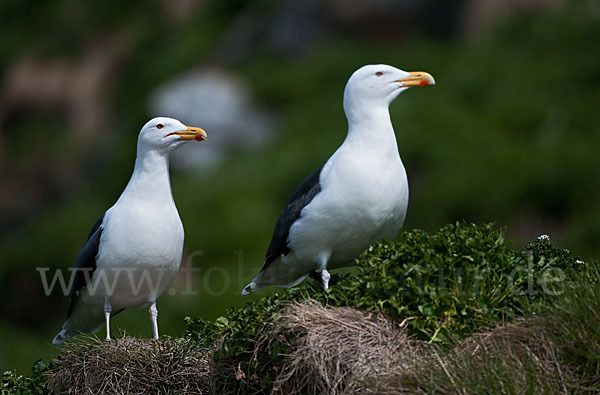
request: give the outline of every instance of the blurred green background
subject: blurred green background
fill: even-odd
[[[410,179],[411,197],[405,227],[432,230],[459,219],[508,226],[508,234],[519,246],[541,234],[587,258],[600,256],[600,169],[597,152],[600,147],[600,4],[594,0],[350,1],[338,0],[282,1],[158,0],[141,2],[57,0],[9,0],[0,2],[0,253],[0,370],[15,368],[25,374],[36,359],[57,353],[50,341],[64,320],[68,301],[58,287],[46,296],[38,268],[48,268],[50,279],[57,270],[71,267],[94,220],[115,202],[131,175],[139,129],[153,115],[173,116],[207,130],[210,139],[200,144],[190,144],[174,156],[171,172],[174,196],[186,230],[184,268],[176,282],[173,295],[164,295],[159,302],[160,333],[174,336],[182,333],[186,314],[212,319],[249,299],[238,294],[243,286],[259,271],[278,213],[299,182],[327,159],[345,137],[346,123],[342,108],[343,88],[352,71],[367,63],[387,63],[403,69],[429,71],[436,79],[436,87],[408,90],[390,106],[401,154]],[[129,310],[115,317],[113,327],[141,336],[151,336],[147,310]]]

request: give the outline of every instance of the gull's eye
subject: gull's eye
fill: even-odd
[[[161,129],[164,128],[164,125],[161,123],[157,124],[156,127],[157,129]]]
[[[381,77],[383,74],[383,72],[381,71],[379,71],[374,74],[378,77]]]

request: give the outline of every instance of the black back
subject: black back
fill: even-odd
[[[313,199],[321,190],[321,186],[319,180],[323,165],[311,174],[303,181],[287,203],[282,212],[275,227],[271,241],[266,254],[263,270],[272,262],[281,255],[287,255],[290,251],[287,242],[289,231],[293,223],[300,217],[302,209],[310,203]]]
[[[100,238],[102,231],[101,225],[104,217],[104,213],[93,225],[86,242],[79,254],[76,260],[74,271],[74,277],[69,294],[70,298],[70,302],[67,314],[67,318],[69,318],[74,308],[77,299],[81,290],[91,278],[92,274],[96,269],[96,259],[99,249]]]

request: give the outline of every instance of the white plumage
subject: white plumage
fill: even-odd
[[[132,177],[119,199],[95,224],[77,260],[74,280],[70,291],[71,301],[68,318],[52,343],[57,344],[81,332],[98,331],[105,321],[108,340],[110,336],[109,320],[112,314],[126,308],[149,305],[154,339],[158,338],[156,299],[164,292],[177,274],[181,261],[184,238],[184,230],[172,196],[169,175],[169,153],[190,140],[202,140],[207,136],[202,129],[189,127],[174,119],[161,117],[150,120],[140,131],[137,148],[137,156]]]
[[[408,183],[406,173],[400,157],[388,108],[390,103],[408,87],[434,84],[433,76],[423,72],[406,72],[387,65],[368,65],[359,69],[350,78],[344,91],[344,107],[349,127],[345,141],[323,166],[304,181],[285,207],[275,229],[262,271],[244,289],[242,293],[246,294],[267,286],[278,286],[289,287],[299,284],[311,271],[320,270],[323,287],[327,289],[330,276],[328,270],[352,265],[355,258],[372,243],[382,238],[390,239],[395,237],[401,228],[406,214],[408,202]]]

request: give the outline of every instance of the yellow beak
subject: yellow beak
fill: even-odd
[[[181,140],[192,140],[201,141],[206,140],[207,136],[206,132],[202,129],[198,127],[194,127],[186,126],[187,129],[171,133],[166,136],[175,135],[179,136]]]
[[[434,85],[435,83],[433,76],[426,72],[422,72],[418,71],[419,72],[409,72],[409,76],[395,81],[401,83],[404,87],[425,86],[430,85]]]

